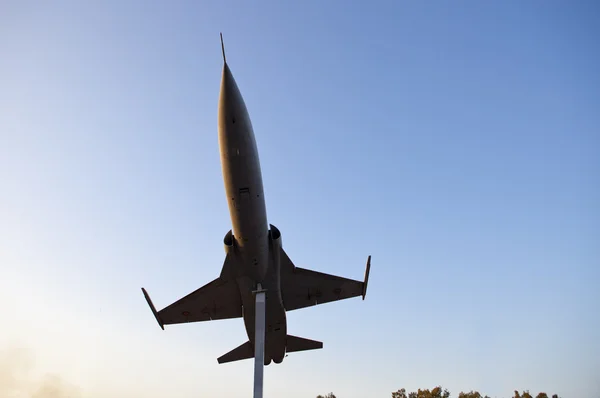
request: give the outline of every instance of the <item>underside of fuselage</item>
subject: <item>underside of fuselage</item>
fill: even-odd
[[[243,316],[249,342],[254,342],[255,320],[255,304],[254,293],[259,283],[266,292],[265,364],[282,361],[285,354],[286,319],[280,293],[279,274],[279,254],[280,234],[276,228],[268,228],[262,178],[259,158],[252,125],[243,99],[227,63],[223,67],[218,117],[218,124],[221,161],[225,187],[233,229],[232,233],[233,254],[237,277],[236,281],[241,295],[243,306]]]
[[[229,68],[225,62],[223,69],[221,88],[218,111],[218,127],[220,154],[225,189],[232,225],[233,235],[238,251],[238,255],[242,256],[246,274],[259,282],[266,277],[268,265],[268,227],[264,194],[260,163],[252,125],[243,99]]]

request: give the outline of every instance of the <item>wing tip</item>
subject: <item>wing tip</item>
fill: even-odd
[[[155,318],[162,330],[164,330],[164,324],[155,308],[149,295],[144,287],[141,288],[141,289],[148,304]]]
[[[367,291],[369,276],[370,272],[371,260],[371,255],[369,255],[367,261],[364,280],[363,285],[362,300],[365,300],[366,295]]]

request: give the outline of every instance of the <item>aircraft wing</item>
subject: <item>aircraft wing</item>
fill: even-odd
[[[226,280],[218,278],[180,299],[159,311],[156,310],[146,290],[142,288],[147,301],[159,325],[164,329],[164,325],[224,319],[237,318],[242,316],[242,303],[238,287],[234,279]]]
[[[287,255],[282,249],[281,263],[282,267],[281,276],[281,283],[282,297],[285,310],[289,311],[306,307],[359,296],[365,298],[370,268],[370,255],[367,261],[367,265],[364,281],[359,281],[337,276],[301,268],[295,267]]]

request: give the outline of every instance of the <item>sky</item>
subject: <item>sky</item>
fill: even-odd
[[[231,227],[222,178],[217,137],[217,107],[222,66],[219,32],[223,32],[228,61],[248,107],[259,149],[269,221],[280,229],[285,250],[297,266],[362,280],[367,255],[373,255],[367,300],[351,299],[288,313],[288,333],[325,342],[322,350],[290,354],[282,364],[265,367],[265,396],[312,397],[332,391],[340,398],[385,397],[403,386],[409,391],[441,385],[454,393],[475,389],[492,397],[509,397],[515,389],[574,397],[596,397],[600,386],[600,93],[600,6],[594,1],[323,2],[79,1],[34,2],[1,0],[0,4],[0,397],[146,397],[251,396],[253,361],[218,365],[215,359],[247,340],[241,319],[170,326],[160,330],[139,289],[145,286],[159,309],[219,276],[224,257],[222,238]]]

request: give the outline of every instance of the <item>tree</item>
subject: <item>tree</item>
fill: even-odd
[[[396,392],[392,392],[392,398],[407,398],[406,391],[403,387],[402,389],[400,389]]]
[[[533,398],[531,394],[530,395],[529,390],[524,390],[520,395],[519,393],[516,389],[514,392],[514,398]],[[546,395],[545,398],[548,398]]]
[[[423,390],[420,389],[416,392],[411,392],[407,394],[405,389],[403,388],[395,392],[392,392],[392,398],[449,398],[451,393],[446,389],[442,390],[442,386],[437,386],[431,390],[427,389]]]
[[[471,391],[466,393],[464,392],[460,392],[458,398],[483,398],[481,394],[477,391],[475,391],[471,390]]]
[[[324,396],[320,395],[317,396],[317,398],[336,398],[336,397],[331,391],[330,393]]]
[[[446,389],[442,390],[441,386],[436,386],[431,392],[430,397],[433,398],[449,398],[450,394],[448,390]]]
[[[392,393],[392,398],[450,398],[450,393],[447,389],[443,389],[440,385],[430,390],[428,389],[418,389],[415,393],[415,391],[407,393],[405,388],[402,388]],[[482,395],[480,392],[472,390],[468,392],[460,392],[457,398],[491,398],[487,395]],[[527,390],[520,392],[518,390],[514,390],[514,394],[512,398],[533,398],[532,394]],[[544,392],[539,392],[535,398],[548,398],[548,394]],[[559,398],[558,394],[553,394],[551,398]],[[332,398],[329,396],[323,397],[322,395],[316,398]]]

